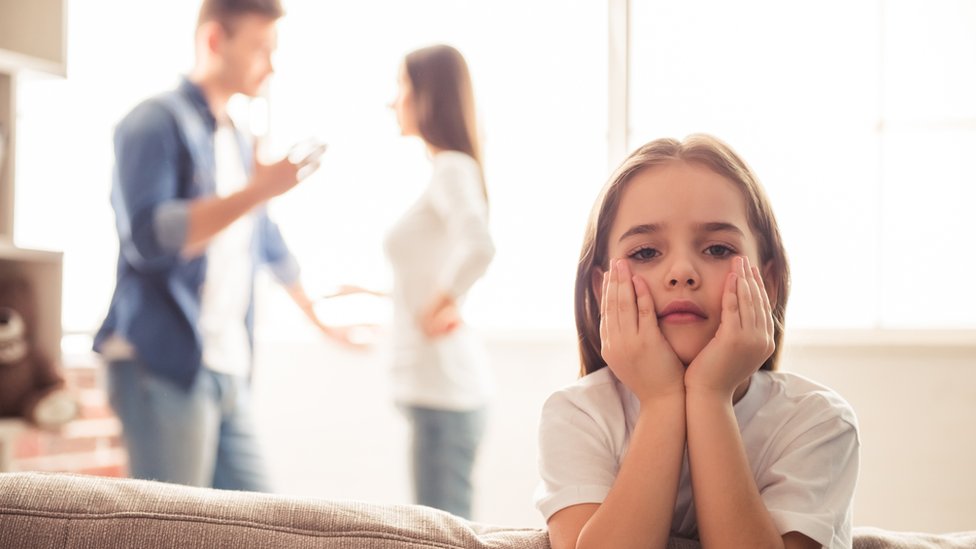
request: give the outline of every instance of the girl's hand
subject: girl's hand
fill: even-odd
[[[418,319],[418,323],[422,332],[429,338],[435,338],[448,334],[457,328],[462,322],[454,297],[446,293],[439,293],[423,312]]]
[[[625,259],[611,260],[610,271],[604,273],[600,328],[601,342],[601,355],[617,378],[635,394],[641,402],[667,395],[684,394],[684,367],[659,329],[656,311],[650,291],[643,279],[632,275]]]
[[[743,256],[734,260],[732,271],[728,274],[722,300],[721,322],[715,336],[691,363],[685,375],[685,385],[688,392],[702,390],[731,398],[736,388],[749,378],[772,354],[775,349],[772,309],[758,267],[750,266],[747,258]]]

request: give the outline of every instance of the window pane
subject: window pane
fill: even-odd
[[[483,122],[492,224],[498,253],[486,279],[477,285],[469,303],[469,315],[483,325],[505,328],[572,326],[572,285],[582,230],[591,203],[606,174],[606,5],[600,2],[530,2],[382,1],[330,3],[290,0],[280,27],[280,45],[270,92],[271,122],[269,156],[282,154],[294,141],[313,136],[330,143],[322,170],[295,192],[273,203],[273,212],[304,268],[305,281],[313,292],[343,281],[383,286],[389,277],[380,244],[386,229],[426,183],[427,165],[419,145],[400,138],[392,113],[386,106],[394,94],[397,63],[408,50],[434,42],[450,42],[468,56]],[[18,245],[65,250],[64,329],[92,331],[102,319],[113,287],[117,249],[113,215],[108,201],[113,157],[111,139],[114,124],[140,100],[175,85],[179,75],[191,69],[198,0],[160,3],[102,0],[69,3],[69,74],[67,80],[25,79],[19,89],[20,109],[16,230]],[[261,306],[291,308],[280,292]],[[104,26],[105,12],[127,24]]]
[[[976,201],[976,168],[972,161],[976,145],[976,130],[890,132],[884,139],[884,176],[886,183],[884,196],[882,294],[884,326],[892,328],[940,327],[945,328],[976,327],[976,259],[970,250],[973,232],[972,206]]]
[[[109,197],[113,157],[112,136],[115,124],[138,102],[176,84],[181,73],[190,69],[193,57],[193,34],[198,6],[195,0],[168,2],[133,2],[129,0],[100,0],[68,3],[68,78],[62,79],[24,75],[18,87],[17,181],[14,226],[17,246],[64,250],[63,295],[63,326],[66,331],[92,331],[102,322],[114,286],[117,240]],[[127,24],[106,25],[106,13]]]
[[[886,124],[902,122],[929,122],[948,123],[968,118],[971,125],[976,117],[976,6],[976,2],[965,0],[902,1],[884,1],[885,42],[884,59],[885,81],[884,95]]]
[[[573,327],[572,288],[583,228],[593,199],[606,176],[607,13],[603,2],[574,2],[572,8],[559,0],[459,2],[452,0],[320,3],[292,1],[281,27],[277,71],[271,87],[271,148],[281,153],[294,141],[315,135],[331,144],[319,172],[294,192],[276,201],[272,210],[304,268],[304,281],[313,293],[337,283],[353,282],[384,287],[389,284],[388,268],[381,246],[385,233],[427,183],[428,163],[418,142],[400,137],[393,113],[387,106],[395,95],[398,64],[411,49],[443,41],[455,46],[466,56],[473,78],[483,133],[491,222],[497,253],[486,277],[474,287],[468,305],[469,316],[480,325],[503,329]]]
[[[692,132],[710,132],[731,144],[752,166],[769,192],[790,256],[794,282],[788,321],[792,327],[871,327],[877,320],[877,290],[850,283],[851,272],[876,281],[878,269],[879,191],[877,123],[879,112],[879,28],[877,4],[836,0],[802,4],[760,0],[733,2],[702,0],[687,2],[634,2],[631,101],[631,147],[659,136],[683,137]]]

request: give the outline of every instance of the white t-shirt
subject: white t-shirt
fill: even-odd
[[[493,386],[485,348],[479,339],[465,323],[445,336],[429,339],[421,331],[417,320],[439,290],[450,292],[460,306],[467,291],[487,270],[495,250],[488,226],[487,208],[479,165],[472,157],[456,151],[443,151],[432,156],[432,180],[420,197],[389,230],[384,245],[393,270],[393,303],[392,366],[394,398],[398,403],[452,410],[470,410],[484,405],[490,396]]]
[[[851,548],[852,500],[858,472],[860,446],[855,415],[849,404],[831,390],[793,373],[760,371],[753,375],[748,391],[733,407],[753,475],[764,503],[780,533],[797,531],[830,548]],[[602,503],[608,494],[628,446],[639,411],[639,400],[605,367],[554,393],[545,403],[540,424],[539,448],[541,481],[536,496],[536,505],[547,520],[560,509],[583,503]],[[697,524],[686,451],[683,461],[671,530],[674,536],[697,539]]]
[[[251,247],[254,228],[253,217],[248,213],[214,236],[207,247],[207,269],[202,291],[201,312],[198,326],[203,340],[203,364],[209,369],[223,373],[242,376],[247,374],[250,364],[250,344],[245,323],[246,314],[250,301],[253,270]],[[214,136],[217,196],[226,196],[243,188],[247,182],[239,144],[233,127],[228,123],[219,123]]]

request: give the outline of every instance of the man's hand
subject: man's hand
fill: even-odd
[[[377,329],[375,326],[330,326],[319,322],[317,325],[324,335],[345,347],[356,350],[367,350],[372,348]]]
[[[294,162],[287,157],[270,164],[264,164],[259,161],[257,148],[255,145],[253,171],[249,185],[260,193],[262,197],[266,200],[282,195],[293,188],[300,182],[316,171],[320,164],[318,156],[313,155],[305,159]]]

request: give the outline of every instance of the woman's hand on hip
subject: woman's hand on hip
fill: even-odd
[[[439,292],[419,316],[418,323],[421,330],[427,337],[432,339],[449,334],[459,327],[462,321],[455,298],[446,292]]]

